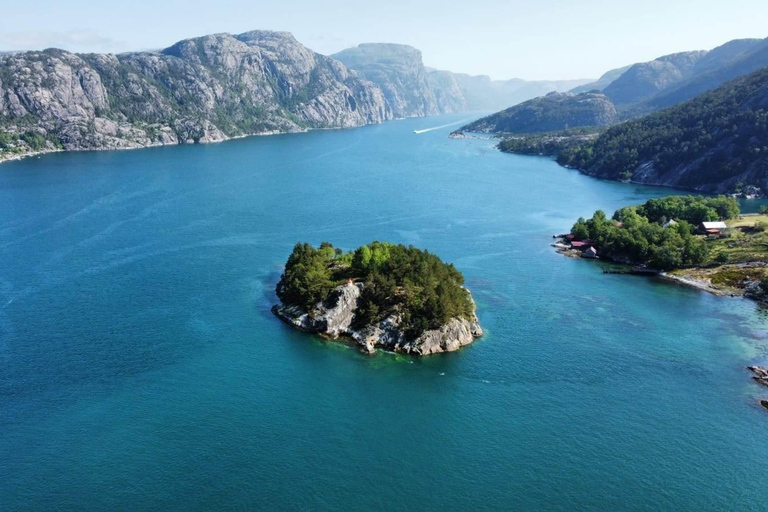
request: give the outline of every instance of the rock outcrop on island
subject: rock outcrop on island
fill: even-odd
[[[286,270],[277,286],[277,294],[282,302],[271,309],[277,316],[301,330],[322,335],[327,338],[350,340],[368,354],[380,349],[416,355],[424,355],[454,351],[471,343],[483,333],[475,312],[475,304],[469,291],[462,286],[463,276],[451,265],[446,265],[435,256],[411,247],[375,242],[346,254],[325,243],[318,250],[307,244],[297,244],[286,265]]]
[[[614,105],[604,94],[596,90],[580,94],[552,92],[542,97],[530,100],[464,126],[459,131],[494,133],[535,133],[559,131],[577,127],[603,127],[612,125],[619,120]]]
[[[390,351],[419,355],[426,355],[444,352],[451,352],[471,343],[484,333],[474,312],[470,318],[453,318],[439,328],[424,331],[416,338],[408,339],[403,331],[401,315],[394,313],[375,323],[359,328],[353,327],[353,322],[365,284],[352,282],[336,287],[327,299],[316,304],[309,312],[303,308],[295,305],[277,305],[273,307],[273,312],[288,323],[304,331],[319,334],[332,339],[344,338],[351,340],[365,352],[374,353],[379,348]]]
[[[120,55],[76,54],[54,49],[12,54],[0,57],[0,152],[7,157],[29,151],[127,148],[193,142],[214,142],[241,135],[300,131],[316,128],[353,127],[392,119],[392,110],[380,88],[356,75],[336,60],[313,52],[284,32],[254,31],[238,35],[220,34],[185,40],[161,51],[129,53]]]

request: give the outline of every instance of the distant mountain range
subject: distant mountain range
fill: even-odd
[[[520,80],[498,81],[424,68],[420,51],[408,46],[381,44],[361,45],[330,57],[314,53],[285,32],[253,31],[237,35],[219,34],[185,40],[163,50],[118,54],[75,54],[58,49],[0,54],[0,160],[38,151],[129,148],[195,142],[214,142],[241,135],[292,132],[320,128],[353,127],[403,117],[495,109],[553,90],[565,90],[588,81],[530,82]]]
[[[635,118],[691,99],[728,81],[768,66],[768,39],[742,39],[731,41],[709,51],[691,51],[662,56],[652,61],[640,63],[609,71],[597,81],[579,86],[571,90],[576,95],[554,107],[546,97],[537,98],[519,106],[517,110],[547,112],[538,124],[527,117],[510,117],[510,111],[498,112],[483,122],[469,125],[461,130],[477,129],[488,132],[533,133],[551,130],[551,119],[560,119],[571,128],[583,126],[604,126],[592,124],[597,119],[606,119],[604,113],[610,109],[605,102],[611,102],[618,115],[612,122]],[[592,112],[580,111],[577,117],[572,116],[574,105],[591,106]],[[605,96],[605,101],[594,101],[594,96],[584,95],[590,91],[601,91]],[[554,108],[561,108],[562,112],[555,112]]]
[[[421,52],[411,46],[383,43],[367,43],[330,55],[366,79],[379,85],[397,117],[433,115],[444,113],[498,110],[553,91],[564,91],[589,82],[589,80],[540,81],[529,81],[518,79],[502,81],[492,80],[487,76],[474,76],[427,68],[423,64]]]
[[[555,156],[559,163],[596,177],[654,185],[661,185],[713,193],[728,193],[741,192],[764,195],[768,192],[768,67],[725,83],[690,100],[649,115],[613,126],[601,134],[579,129],[562,132],[507,137],[500,142],[499,148],[506,152]]]

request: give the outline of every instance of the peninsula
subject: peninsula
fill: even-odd
[[[277,285],[276,292],[281,303],[271,308],[274,314],[297,328],[329,338],[350,340],[367,353],[374,353],[377,348],[415,355],[423,355],[454,351],[472,342],[483,333],[475,312],[475,304],[469,291],[463,286],[464,277],[453,265],[444,263],[437,256],[414,247],[381,242],[374,242],[347,253],[324,241],[317,249],[308,243],[300,243],[295,246],[285,266],[285,271]]]
[[[622,208],[616,211],[610,220],[600,209],[589,219],[579,218],[569,233],[554,245],[561,252],[570,256],[605,260],[633,265],[626,273],[632,273],[656,275],[718,295],[741,296],[762,302],[768,301],[768,207],[761,214],[741,215],[736,200],[729,197],[670,196],[665,198],[652,199],[641,205]],[[749,366],[756,382],[768,386],[768,370],[762,366]],[[609,273],[625,273],[624,271],[605,269]],[[761,400],[760,404],[768,409],[768,401]]]

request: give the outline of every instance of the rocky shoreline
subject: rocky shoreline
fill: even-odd
[[[202,140],[198,142],[191,141],[183,142],[172,142],[166,143],[161,141],[142,144],[89,148],[61,149],[47,149],[43,150],[26,152],[21,154],[10,154],[6,156],[3,152],[0,152],[0,164],[16,161],[52,153],[71,153],[94,152],[138,150],[151,148],[164,147],[183,145],[206,144],[215,144],[223,142],[251,137],[306,133],[310,131],[329,130],[335,130],[343,128],[315,128],[313,129],[306,129],[282,131],[276,130],[238,135],[230,136],[223,135],[221,138],[209,140]]]
[[[363,287],[363,283],[350,282],[334,289],[327,300],[320,302],[310,311],[294,305],[279,304],[272,307],[272,312],[287,323],[303,331],[317,334],[332,340],[348,340],[364,352],[370,354],[375,353],[377,349],[420,356],[455,351],[473,342],[484,333],[474,312],[471,319],[461,318],[453,318],[439,328],[425,331],[415,339],[407,339],[400,327],[401,320],[397,313],[392,314],[375,324],[355,329],[352,325]]]

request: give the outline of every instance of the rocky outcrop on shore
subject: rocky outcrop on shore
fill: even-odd
[[[242,135],[301,131],[317,128],[343,128],[381,122],[392,118],[392,110],[379,87],[350,71],[340,62],[311,51],[285,32],[255,31],[237,35],[219,34],[185,40],[161,51],[120,54],[75,54],[55,49],[18,53],[0,57],[0,159],[27,153],[55,150],[93,150],[130,148],[183,143],[214,142]]]
[[[753,378],[756,382],[765,386],[768,386],[768,371],[765,367],[759,366],[748,366],[747,369],[753,373]]]
[[[353,327],[355,314],[363,287],[363,283],[348,283],[334,289],[326,300],[317,304],[311,311],[292,305],[279,304],[272,308],[273,313],[291,325],[305,331],[315,333],[333,339],[349,339],[364,352],[373,353],[379,348],[390,351],[416,355],[424,355],[454,351],[471,343],[484,333],[474,312],[471,319],[453,318],[439,328],[425,331],[415,339],[407,339],[400,327],[401,320],[397,313],[392,314],[375,324],[357,328]]]
[[[768,387],[768,369],[762,366],[748,366],[747,368],[753,375],[752,379],[759,384]],[[768,409],[768,400],[760,400],[759,402],[762,407]]]

